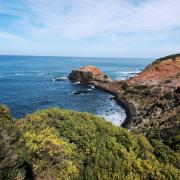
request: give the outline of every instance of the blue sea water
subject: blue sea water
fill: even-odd
[[[127,78],[135,75],[142,70],[143,70],[146,65],[153,61],[150,59],[108,58],[89,58],[67,57],[58,57],[12,56],[0,56],[0,104],[5,104],[9,106],[14,117],[21,118],[28,114],[40,109],[43,109],[51,107],[59,107],[67,109],[90,112],[94,114],[102,116],[116,125],[120,125],[125,118],[125,111],[112,99],[113,95],[98,89],[94,89],[91,87],[69,81],[67,77],[71,70],[87,65],[93,65],[98,67],[101,69],[111,77],[116,80],[127,79]],[[53,81],[57,77],[61,77],[63,81]],[[78,91],[83,92],[79,94],[73,94]]]

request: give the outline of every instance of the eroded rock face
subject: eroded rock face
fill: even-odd
[[[136,85],[165,85],[175,87],[179,87],[180,85],[180,54],[176,54],[178,55],[169,56],[159,59],[155,61],[150,65],[142,72],[135,77],[129,79],[131,80],[127,81],[131,84]]]
[[[110,78],[105,74],[98,68],[93,66],[88,65],[88,66],[83,67],[77,70],[74,70],[70,73],[69,78],[74,81],[80,81],[82,83],[87,84],[91,84],[93,80],[94,81],[109,82],[113,81],[110,79],[112,78]]]

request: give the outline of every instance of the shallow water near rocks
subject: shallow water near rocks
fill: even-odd
[[[97,89],[92,86],[87,86],[83,85],[78,82],[74,83],[68,80],[68,74],[74,69],[90,64],[98,67],[112,78],[116,80],[122,80],[135,75],[143,69],[148,64],[153,61],[149,59],[139,59],[107,58],[84,58],[70,57],[72,58],[64,57],[46,57],[24,56],[0,56],[0,103],[8,105],[11,109],[13,116],[17,118],[23,118],[26,114],[34,112],[34,111],[51,107],[58,107],[62,108],[88,112],[101,116],[110,121],[115,125],[121,125],[126,116],[124,111],[116,102],[111,94]]]

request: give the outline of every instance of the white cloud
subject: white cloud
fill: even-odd
[[[7,48],[10,52],[8,42],[19,42],[19,46],[17,46],[17,52],[21,50],[28,44],[27,52],[33,52],[37,54],[49,53],[58,55],[59,54],[67,55],[102,56],[146,56],[159,56],[168,54],[171,52],[178,52],[180,36],[180,0],[13,0],[9,1],[0,0],[0,13],[8,14],[8,15],[17,17],[10,22],[11,32],[18,33],[18,35],[6,33],[4,32],[5,26],[2,30],[0,25],[0,39],[7,39],[12,41],[7,41]],[[28,43],[22,43],[20,42],[25,41],[23,37],[29,39]],[[22,38],[20,37],[21,33],[23,34]]]
[[[0,30],[0,40],[5,39],[3,40],[7,40],[16,41],[23,42],[27,41],[27,39],[20,36],[15,35],[10,33],[2,32]]]
[[[180,26],[180,9],[179,11],[180,4],[180,0],[149,0],[139,1],[138,5],[131,2],[134,1],[122,0],[25,0],[16,0],[20,3],[19,6],[19,12],[16,6],[14,14],[21,17],[21,21],[19,23],[32,32],[39,35],[48,34],[65,38],[85,38],[99,36],[104,36],[114,34],[132,33],[151,32],[162,32],[167,31]],[[11,11],[12,14],[12,8]]]
[[[32,18],[30,15],[30,18],[26,17],[26,21],[29,20],[34,24],[42,26],[42,28],[38,28],[42,32],[55,34],[67,38],[80,38],[85,37],[100,36],[107,33],[126,33],[154,31],[161,31],[168,30],[177,26],[178,24],[180,27],[180,13],[179,9],[180,5],[180,0],[169,1],[171,0],[154,0],[142,2],[138,7],[126,1],[120,0],[93,0],[89,1],[85,0],[53,0],[55,1],[47,0],[29,0],[25,2],[30,9],[33,15]],[[37,30],[37,27],[33,27]]]

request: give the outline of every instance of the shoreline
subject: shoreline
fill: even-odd
[[[121,123],[121,127],[129,129],[133,127],[134,125],[135,109],[133,104],[128,101],[124,99],[120,99],[119,97],[115,97],[115,99],[120,106],[121,107],[125,110],[126,117],[122,124]]]
[[[92,83],[90,84],[93,85],[98,89],[105,91],[115,96],[113,99],[115,100],[120,107],[124,109],[126,116],[126,117],[121,125],[121,127],[128,129],[132,128],[134,125],[134,120],[135,114],[136,114],[134,105],[130,102],[124,98],[120,97],[117,92],[115,92],[111,90],[105,88],[105,87]]]
[[[124,82],[126,81],[116,81],[112,79],[98,68],[90,65],[86,65],[88,66],[85,66],[76,70],[72,70],[68,77],[71,81],[78,81],[83,84],[88,85],[92,85],[99,89],[103,90],[115,96],[115,99],[119,106],[124,109],[126,116],[126,117],[121,125],[121,127],[123,127],[129,129],[134,125],[134,120],[136,115],[134,103],[133,105],[128,99],[123,96],[124,88]]]

